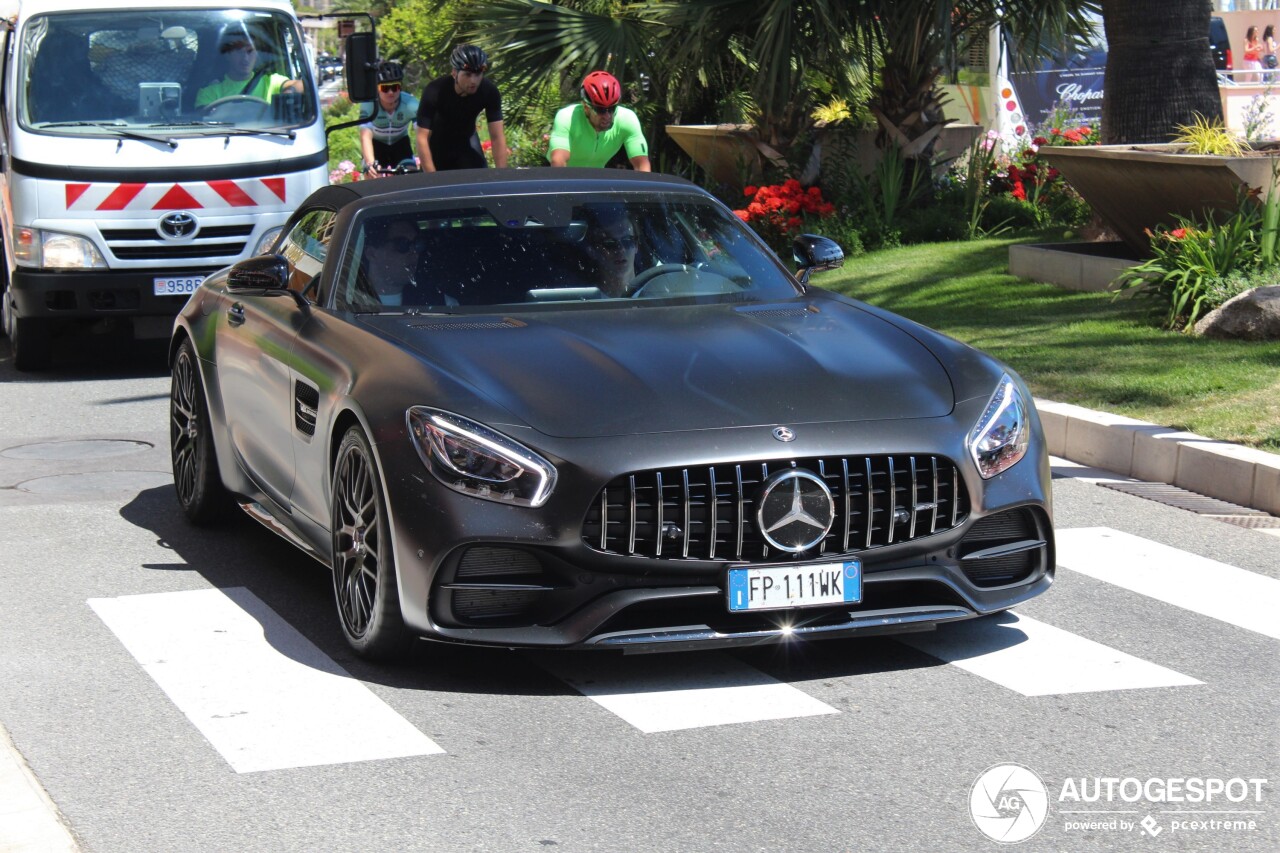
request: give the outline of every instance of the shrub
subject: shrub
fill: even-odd
[[[1202,223],[1178,216],[1176,229],[1160,228],[1155,232],[1148,231],[1152,258],[1126,271],[1116,280],[1121,292],[1132,290],[1159,303],[1166,311],[1165,324],[1168,328],[1190,331],[1198,319],[1223,302],[1232,275],[1248,277],[1258,269],[1259,249],[1257,227],[1260,223],[1260,216],[1252,202],[1245,198],[1239,211],[1219,222],[1213,213],[1207,213]]]
[[[781,257],[790,257],[792,240],[795,235],[810,229],[807,222],[831,216],[835,211],[834,206],[824,200],[818,187],[803,188],[798,180],[790,179],[780,184],[763,186],[746,186],[744,196],[750,200],[744,209],[733,210],[735,214],[754,229]]]

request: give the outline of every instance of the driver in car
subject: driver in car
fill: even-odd
[[[225,69],[224,76],[198,90],[195,100],[196,108],[206,107],[225,98],[240,96],[252,97],[269,103],[274,96],[282,92],[303,92],[303,86],[300,80],[292,80],[278,73],[271,73],[265,68],[257,69],[258,49],[244,22],[233,22],[223,27],[218,40],[218,50]]]
[[[634,227],[623,206],[618,205],[589,206],[583,209],[583,218],[587,224],[587,232],[582,243],[594,267],[594,278],[596,285],[609,297],[622,297],[630,295],[632,281],[635,276],[637,245]]]

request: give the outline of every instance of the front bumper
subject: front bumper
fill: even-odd
[[[55,272],[18,267],[12,271],[10,289],[19,316],[69,320],[93,319],[111,317],[175,317],[186,302],[186,295],[156,296],[154,292],[155,270],[128,271],[98,270]],[[212,269],[166,271],[168,275],[204,278]]]

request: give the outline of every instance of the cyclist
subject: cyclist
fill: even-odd
[[[360,118],[366,121],[359,126],[360,147],[366,176],[377,177],[379,164],[385,168],[394,168],[406,161],[412,161],[413,157],[409,128],[418,110],[418,99],[402,91],[403,69],[399,62],[386,60],[379,62],[377,69],[378,92],[375,102],[360,104]]]
[[[646,142],[637,116],[631,109],[619,106],[621,87],[615,76],[604,71],[593,71],[584,78],[581,87],[581,103],[567,106],[557,112],[550,135],[548,158],[552,167],[573,166],[602,167],[624,146],[632,167],[638,171],[651,171]]]
[[[417,147],[423,171],[487,167],[476,129],[477,116],[483,111],[486,116],[495,166],[506,167],[507,159],[500,94],[496,85],[485,77],[489,57],[476,45],[458,45],[450,55],[451,73],[429,82],[421,95],[417,117]]]

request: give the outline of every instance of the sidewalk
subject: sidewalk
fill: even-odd
[[[0,722],[0,853],[75,853],[79,848],[54,805],[11,741],[4,726]]]

